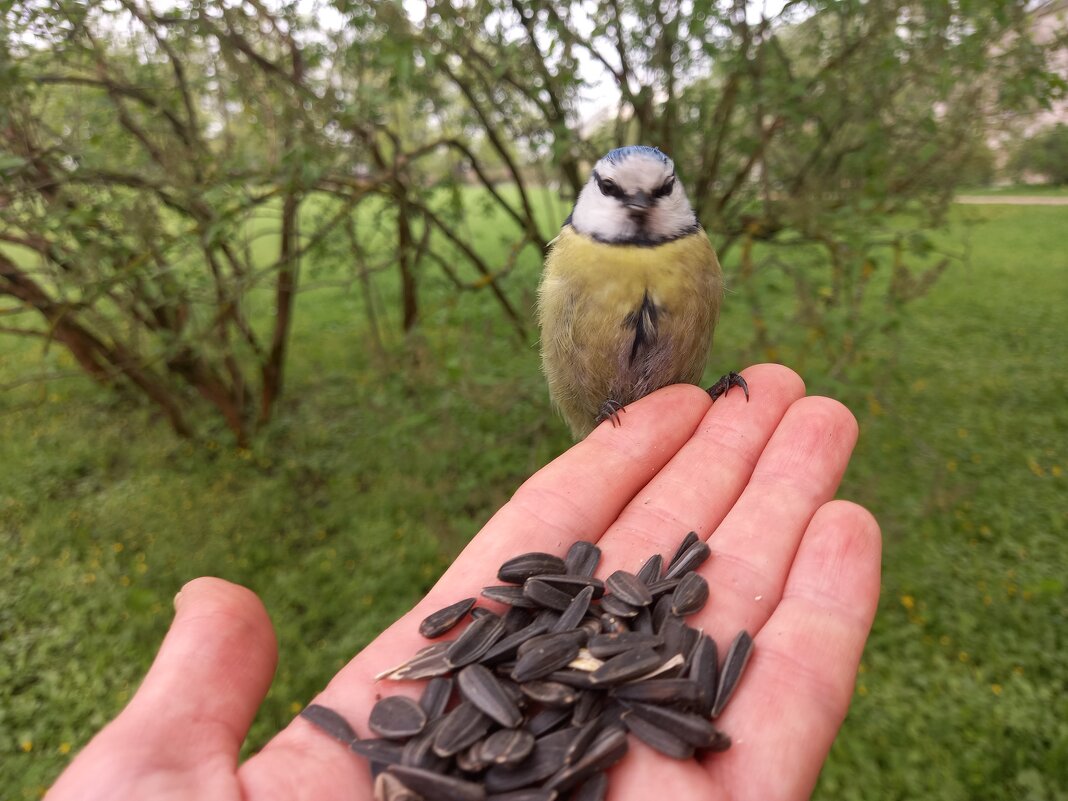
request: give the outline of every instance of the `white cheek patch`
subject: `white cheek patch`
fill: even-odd
[[[592,180],[581,191],[571,217],[571,224],[580,233],[608,242],[637,239],[669,240],[693,231],[697,223],[682,186],[676,185],[671,195],[659,199],[649,213],[643,229],[639,229],[624,206],[618,199],[604,195]]]

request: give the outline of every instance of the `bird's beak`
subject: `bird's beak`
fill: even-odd
[[[631,214],[644,214],[651,208],[652,204],[651,198],[644,192],[640,190],[629,196],[625,205],[628,210]]]

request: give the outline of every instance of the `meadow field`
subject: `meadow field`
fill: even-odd
[[[116,398],[77,376],[26,382],[27,375],[72,372],[63,350],[0,339],[0,789],[0,798],[37,799],[83,744],[129,700],[169,624],[173,596],[184,582],[199,575],[219,575],[257,591],[272,616],[281,647],[278,674],[245,747],[252,752],[292,718],[339,667],[431,586],[450,560],[525,478],[570,445],[564,426],[549,410],[533,340],[519,342],[485,292],[452,293],[443,280],[426,284],[423,327],[410,336],[388,335],[381,354],[372,346],[358,287],[327,282],[299,298],[286,396],[275,422],[247,449],[235,449],[222,429],[199,444],[178,440],[150,410]],[[906,324],[872,342],[857,382],[804,373],[810,393],[834,393],[860,420],[861,438],[839,495],[868,505],[882,524],[885,546],[881,605],[857,681],[854,704],[813,797],[825,801],[887,801],[905,799],[1065,801],[1068,797],[1068,397],[1066,307],[1068,303],[1068,207],[957,206],[940,238],[971,253],[910,309]],[[745,305],[728,300],[707,377],[730,370],[747,322]],[[539,264],[532,252],[507,280],[518,309],[532,309]]]

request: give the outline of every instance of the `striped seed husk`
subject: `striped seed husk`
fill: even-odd
[[[481,590],[481,595],[494,601],[516,608],[538,609],[539,605],[536,601],[526,596],[522,586],[510,585],[494,585],[485,587]]]
[[[440,676],[431,679],[424,688],[419,700],[419,704],[427,716],[428,721],[432,722],[442,716],[452,695],[454,684],[454,680],[450,677]]]
[[[482,772],[489,767],[489,763],[483,759],[481,750],[484,740],[480,740],[455,755],[454,759],[457,767],[462,771],[473,774]]]
[[[718,651],[715,641],[707,635],[701,635],[690,658],[687,674],[690,679],[699,688],[699,698],[697,711],[706,717],[711,717],[711,713],[715,700],[718,682]]]
[[[686,654],[686,636],[685,632],[686,624],[678,617],[671,615],[665,619],[659,631],[662,642],[660,650],[666,657],[675,654]]]
[[[551,610],[562,611],[567,609],[574,595],[572,595],[536,578],[531,578],[523,586],[524,595],[530,600]]]
[[[530,624],[534,618],[534,613],[531,608],[526,608],[513,605],[509,607],[503,617],[506,634],[511,634],[524,628]]]
[[[443,718],[434,739],[433,749],[436,754],[443,757],[449,757],[468,747],[486,735],[492,724],[492,720],[468,701],[463,701]]]
[[[667,679],[653,679],[625,684],[612,688],[611,696],[623,700],[677,706],[685,708],[693,707],[699,704],[702,697],[701,687],[694,681],[687,678],[671,678]]]
[[[699,715],[662,706],[637,702],[623,702],[632,713],[672,733],[679,738],[697,748],[706,748],[715,740],[716,729],[709,720]]]
[[[447,652],[452,646],[454,642],[445,641],[429,645],[419,650],[414,657],[399,665],[381,672],[375,676],[376,681],[386,678],[393,680],[416,680],[445,675],[452,670],[447,658]]]
[[[599,715],[581,723],[576,723],[580,728],[565,750],[564,757],[564,765],[571,765],[578,761],[586,752],[604,727],[603,718]]]
[[[590,677],[592,672],[569,669],[556,670],[546,676],[546,679],[566,684],[581,689],[589,689],[595,686]]]
[[[565,632],[544,640],[519,655],[515,666],[511,673],[512,679],[520,683],[545,677],[565,666],[578,655],[580,646],[572,639],[568,639]]]
[[[637,608],[628,604],[621,599],[614,595],[607,595],[601,599],[601,609],[618,618],[630,619],[635,617],[638,612]]]
[[[488,615],[493,614],[489,609],[482,607],[475,607],[470,610],[470,612],[472,619],[477,619]]]
[[[632,630],[640,633],[651,634],[655,634],[655,629],[652,616],[651,606],[643,606],[638,609],[638,613],[632,620]]]
[[[333,738],[347,745],[357,738],[357,734],[346,720],[337,712],[327,707],[316,704],[310,704],[301,711],[300,716],[320,729]]]
[[[488,793],[501,793],[515,790],[544,781],[558,771],[563,765],[564,754],[568,745],[578,730],[568,730],[561,732],[556,732],[537,739],[531,753],[526,759],[514,766],[496,765],[489,768],[484,777],[484,784]]]
[[[668,570],[665,575],[666,579],[680,578],[687,573],[696,569],[708,559],[711,554],[709,546],[704,541],[698,541],[691,545]]]
[[[709,598],[709,586],[706,580],[696,572],[691,572],[684,575],[672,595],[671,610],[672,614],[682,618],[695,613],[703,607]]]
[[[504,793],[486,795],[486,801],[556,801],[558,794],[554,791],[541,788],[528,788]]]
[[[594,591],[593,586],[588,586],[583,589],[573,598],[568,606],[562,613],[560,617],[549,630],[554,633],[575,629],[582,621],[590,605]]]
[[[406,786],[420,795],[427,801],[485,801],[486,793],[485,788],[480,784],[418,768],[397,765],[393,765],[386,771],[392,774]]]
[[[547,780],[543,786],[547,788],[563,792],[581,783],[596,773],[606,770],[625,756],[627,749],[627,739],[625,729],[619,725],[602,730],[583,756],[572,764],[563,768]]]
[[[605,594],[605,583],[599,579],[587,576],[579,576],[567,574],[547,574],[538,576],[537,580],[545,583],[573,597],[586,587],[591,585],[594,589],[593,598],[599,599]]]
[[[545,707],[528,720],[525,727],[536,737],[540,737],[559,728],[564,723],[570,721],[572,713],[569,707]]]
[[[656,647],[662,644],[662,638],[658,635],[632,631],[626,631],[617,633],[607,633],[590,637],[587,643],[587,647],[592,654],[599,658],[610,657],[639,646]]]
[[[732,642],[725,657],[721,671],[717,688],[715,701],[710,715],[715,718],[720,715],[735,690],[752,653],[753,645],[752,637],[744,630],[738,633]]]
[[[684,537],[668,564],[668,569],[674,566],[690,548],[699,541],[699,537],[695,531],[690,531]]]
[[[505,728],[512,728],[519,725],[523,716],[514,699],[489,669],[480,664],[470,664],[461,669],[457,675],[457,682],[461,695],[486,715]]]
[[[657,553],[648,558],[635,575],[641,582],[647,586],[660,579],[663,566],[663,557]]]
[[[580,692],[574,687],[558,682],[543,680],[532,680],[519,685],[523,693],[531,699],[545,706],[559,708],[568,707],[574,704]]]
[[[516,651],[517,657],[521,657],[535,648],[551,642],[564,641],[578,646],[582,649],[588,638],[588,633],[581,629],[573,629],[568,631],[558,632],[549,632],[531,637],[525,642],[520,644]]]
[[[609,576],[605,583],[606,589],[622,601],[634,607],[643,607],[652,603],[652,596],[646,584],[629,571],[618,570]]]
[[[667,618],[671,616],[671,593],[667,593],[659,597],[653,606],[652,617],[652,623],[654,631],[660,632]]]
[[[431,724],[419,735],[408,740],[403,746],[401,764],[441,772],[447,772],[448,766],[448,760],[437,755],[433,750],[433,744],[441,718],[435,724]]]
[[[607,794],[608,777],[606,772],[600,771],[589,778],[570,795],[569,801],[604,801]]]
[[[531,577],[543,574],[559,574],[566,571],[565,561],[554,555],[538,552],[532,552],[517,556],[507,560],[500,566],[497,576],[499,580],[512,584],[522,584]]]
[[[426,725],[428,718],[426,713],[417,702],[405,696],[389,696],[379,700],[372,708],[368,723],[369,728],[380,737],[395,739],[413,736],[421,732]]]
[[[504,633],[504,627],[503,620],[495,614],[490,614],[473,621],[456,640],[452,642],[446,654],[449,664],[455,669],[479,660]]]
[[[655,668],[664,661],[662,656],[650,647],[646,646],[640,646],[618,654],[607,661],[591,674],[591,680],[595,685],[606,686],[620,683],[644,674]]]
[[[636,736],[643,742],[659,752],[676,759],[688,759],[694,755],[694,746],[667,730],[629,711],[623,717],[623,721],[629,731]]]
[[[490,735],[481,742],[480,751],[481,759],[487,764],[514,765],[524,760],[532,751],[535,741],[535,736],[525,729],[503,729]]]
[[[423,618],[423,622],[419,626],[419,632],[428,640],[433,640],[451,629],[464,618],[474,605],[476,598],[465,598],[464,600],[458,601]]]
[[[571,722],[575,726],[584,726],[592,720],[599,717],[604,708],[607,697],[605,693],[587,690],[582,692],[573,708]]]
[[[593,575],[600,560],[601,552],[597,546],[589,542],[583,541],[577,541],[571,545],[564,560],[565,566],[565,573],[571,575],[589,577]]]
[[[499,640],[485,653],[480,661],[485,664],[496,664],[514,657],[517,649],[524,643],[535,637],[547,633],[549,626],[547,622],[534,621],[524,628],[503,637]]]
[[[374,763],[383,764],[391,764],[400,763],[403,758],[404,745],[393,740],[381,738],[369,738],[367,739],[357,739],[350,742],[349,747],[352,751]]]

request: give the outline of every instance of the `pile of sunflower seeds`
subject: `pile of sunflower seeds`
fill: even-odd
[[[370,761],[377,801],[599,801],[606,796],[608,769],[626,755],[628,732],[663,754],[679,759],[730,748],[730,738],[712,724],[734,692],[754,645],[746,631],[737,634],[720,666],[715,641],[682,621],[706,605],[709,584],[695,570],[711,555],[708,546],[691,531],[665,568],[660,554],[650,557],[635,575],[620,569],[603,581],[593,577],[602,553],[593,543],[575,542],[564,559],[546,553],[527,553],[505,561],[497,573],[502,585],[483,588],[482,595],[509,607],[504,616],[476,606],[476,598],[467,598],[426,617],[419,631],[431,640],[442,636],[467,617],[473,620],[455,640],[432,643],[404,663],[379,675],[377,679],[429,680],[418,702],[403,696],[384,697],[373,707],[368,724],[377,738],[360,740],[346,720],[325,706],[309,705],[302,716]]]

